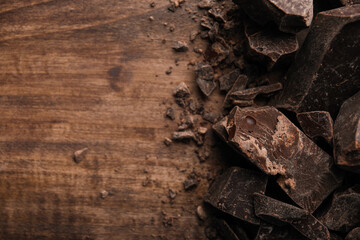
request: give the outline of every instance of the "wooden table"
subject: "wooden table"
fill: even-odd
[[[184,7],[196,10],[196,2],[190,0],[174,13],[167,10],[168,0],[157,0],[155,8],[149,7],[151,0],[88,0],[84,1],[66,0],[60,1],[42,0],[14,1],[0,1],[0,235],[0,239],[165,239],[205,239],[203,229],[194,212],[208,186],[208,182],[203,179],[195,190],[187,192],[183,190],[183,182],[193,169],[204,175],[217,172],[219,155],[214,154],[207,162],[200,164],[194,152],[194,144],[174,144],[168,148],[161,142],[177,127],[176,122],[164,118],[165,109],[172,104],[178,115],[180,108],[173,103],[172,91],[180,81],[186,82],[194,93],[198,94],[194,81],[193,68],[188,66],[189,59],[200,59],[191,49],[185,53],[174,53],[171,47],[178,39],[188,41],[190,31],[198,28],[199,23],[192,20]],[[89,149],[84,160],[77,164],[73,161],[73,152],[85,147]],[[169,188],[176,190],[179,194],[171,205],[168,198]],[[170,217],[174,218],[173,226],[165,227],[163,223]],[[169,76],[164,73],[172,65],[173,71]],[[106,190],[109,194],[104,200],[100,194]],[[175,32],[169,32],[169,24],[174,24]],[[197,38],[196,43],[200,47],[206,44]],[[179,57],[179,66],[175,66],[174,59]],[[143,184],[147,177],[150,184]],[[154,21],[149,20],[150,15],[154,17]]]

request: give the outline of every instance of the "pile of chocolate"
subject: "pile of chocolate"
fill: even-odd
[[[357,1],[335,0],[331,1],[311,0],[234,0],[237,5],[223,1],[202,0],[198,6],[207,10],[209,18],[202,18],[201,25],[204,30],[199,35],[210,40],[210,44],[204,55],[204,62],[198,63],[195,69],[197,76],[196,82],[204,95],[210,96],[219,83],[220,90],[225,92],[223,119],[213,124],[213,129],[222,140],[238,153],[238,164],[226,170],[212,183],[205,198],[208,207],[216,217],[205,230],[208,239],[255,239],[259,240],[278,239],[309,239],[313,240],[328,239],[360,240],[360,9]],[[191,138],[197,140],[196,136],[190,130],[180,131],[172,139]],[[233,40],[234,31],[243,31],[245,41],[240,43]],[[189,92],[181,85],[184,94],[178,96],[178,101],[185,106],[180,100]]]

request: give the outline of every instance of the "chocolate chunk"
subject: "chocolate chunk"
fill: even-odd
[[[166,113],[166,117],[167,117],[172,120],[176,119],[175,118],[175,113],[173,108],[167,108]]]
[[[290,240],[305,240],[309,239],[307,238],[302,235],[297,231],[291,227],[289,226],[285,226],[281,227],[272,225],[265,222],[261,222],[260,226],[257,233],[255,240],[279,240],[283,239]]]
[[[228,117],[226,116],[211,127],[213,128],[213,129],[218,136],[225,142],[227,142],[228,136],[228,134],[226,128],[227,123],[228,119]]]
[[[294,62],[288,72],[283,91],[276,103],[277,107],[297,112],[306,112],[310,111],[321,110],[330,112],[331,116],[335,117],[343,101],[350,97],[360,90],[360,82],[359,78],[360,74],[360,50],[359,46],[360,24],[360,5],[352,5],[346,7],[338,8],[333,10],[321,12],[318,14],[302,47],[297,54]]]
[[[171,66],[164,72],[168,75],[170,75],[172,72],[172,67]]]
[[[248,53],[251,58],[261,63],[265,64],[268,70],[274,67],[275,63],[277,66],[286,64],[292,59],[299,47],[296,36],[295,34],[285,33],[281,32],[274,28],[268,26],[264,27],[258,25],[247,21],[245,24],[245,34],[247,39],[249,51]]]
[[[232,106],[232,101],[230,98],[231,94],[237,91],[244,90],[248,82],[248,79],[246,75],[240,75],[237,79],[232,87],[228,92],[225,98],[223,105],[224,108],[228,108]]]
[[[313,216],[306,211],[297,207],[291,205],[277,200],[269,197],[262,194],[254,194],[254,207],[256,216],[257,216],[268,222],[278,225],[278,224],[283,225],[283,223],[288,223],[306,237],[312,240],[316,240],[320,239],[324,240],[326,239],[330,240],[330,234],[327,228],[318,220]]]
[[[251,106],[254,103],[254,99],[259,95],[261,95],[273,93],[282,89],[282,84],[280,83],[276,83],[272,84],[258,87],[241,90],[230,93],[228,97],[228,100],[232,101],[232,105],[239,105],[243,107],[247,106]],[[250,104],[252,104],[251,105],[247,105]]]
[[[225,45],[225,43],[224,42],[220,43],[221,42],[215,42],[208,48],[207,49],[205,53],[205,58],[212,66],[216,66],[220,64],[221,62],[227,58],[230,53],[229,47]]]
[[[293,33],[301,30],[305,28],[310,26],[313,16],[313,0],[304,0],[300,1],[296,0],[237,0],[234,2],[237,2],[251,19],[259,24],[265,25],[269,22],[275,22],[278,26],[280,31]]]
[[[199,218],[200,219],[204,221],[208,218],[208,215],[205,210],[203,206],[201,205],[199,205],[196,209],[196,213]]]
[[[166,146],[170,146],[172,142],[172,140],[170,139],[171,138],[165,137],[164,141],[163,141]]]
[[[189,96],[190,95],[190,91],[187,85],[183,82],[181,82],[176,88],[174,91],[174,96],[178,98],[185,98]]]
[[[196,81],[201,91],[207,96],[208,96],[212,93],[216,86],[215,82],[214,81],[214,73],[213,68],[209,65],[204,63],[200,63],[196,66],[195,71],[197,77]]]
[[[318,219],[325,225],[330,229],[336,231],[346,232],[350,231],[354,227],[360,225],[360,184],[353,187],[341,192],[336,192],[333,197],[328,211],[324,213],[320,213]]]
[[[215,3],[214,0],[202,0],[198,3],[198,7],[202,9],[210,9],[214,4]]]
[[[220,90],[228,92],[232,87],[240,75],[241,74],[239,69],[236,69],[220,77],[219,80]]]
[[[227,130],[228,136],[228,143],[265,173],[271,175],[278,175],[277,182],[280,186],[294,202],[310,212],[313,212],[332,191],[340,185],[342,181],[342,176],[333,169],[333,159],[313,142],[288,119],[283,114],[273,107],[243,108],[235,107],[228,116]]]
[[[320,137],[324,138],[329,144],[332,140],[333,136],[333,121],[331,117],[329,112],[323,111],[313,111],[311,112],[307,112],[299,113],[296,115],[299,123],[304,133],[309,137],[313,139]]]
[[[190,40],[191,42],[195,41],[196,37],[199,33],[198,31],[191,31],[190,34]]]
[[[203,117],[203,119],[212,123],[215,123],[219,117],[218,114],[217,114],[213,112],[206,112],[208,113],[204,113],[202,117]]]
[[[196,138],[194,133],[190,130],[187,130],[183,131],[177,131],[173,132],[172,136],[172,140],[179,140],[194,139]]]
[[[183,183],[185,191],[186,191],[196,188],[198,184],[198,181],[195,179],[188,179],[183,182]]]
[[[74,154],[73,159],[75,163],[80,163],[85,157],[86,153],[88,150],[88,148],[84,148],[79,150],[78,150],[74,152]]]
[[[335,163],[347,170],[357,172],[355,173],[360,173],[360,90],[359,92],[344,102],[341,107],[338,115],[335,122],[334,129],[334,147]]]
[[[209,15],[213,17],[216,20],[222,23],[225,23],[226,21],[226,13],[223,9],[216,7],[214,7],[208,10]]]
[[[347,236],[346,235],[345,240],[359,240],[360,238],[360,227],[356,227],[358,228],[355,228],[349,232]]]
[[[259,224],[260,223],[259,219],[255,216],[253,207],[252,196],[253,193],[264,193],[267,182],[267,177],[260,173],[253,171],[236,167],[231,167],[225,171],[222,175],[216,178],[214,183],[210,187],[207,194],[205,196],[204,200],[208,203],[222,211],[242,220],[255,224]]]
[[[173,49],[177,52],[183,52],[188,51],[188,47],[186,43],[183,41],[177,41],[173,47]]]

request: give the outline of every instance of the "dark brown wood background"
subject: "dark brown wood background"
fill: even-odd
[[[203,229],[194,212],[208,186],[207,180],[201,181],[197,189],[184,193],[182,183],[193,168],[205,175],[209,172],[214,173],[218,162],[216,154],[206,163],[200,164],[194,152],[195,146],[180,144],[165,147],[162,142],[176,127],[176,123],[164,118],[164,112],[172,101],[172,92],[176,85],[182,81],[188,83],[193,93],[198,94],[194,81],[193,69],[187,66],[190,59],[196,59],[196,54],[191,52],[175,54],[171,48],[176,40],[188,40],[190,31],[198,28],[198,23],[194,22],[184,8],[196,9],[196,1],[187,1],[184,7],[174,13],[168,12],[169,1],[157,0],[155,8],[149,8],[149,0],[64,0],[60,1],[42,0],[6,0],[0,2],[0,230],[0,239],[204,239]],[[86,157],[79,165],[72,160],[73,152],[85,147],[90,148]],[[168,203],[167,197],[169,187],[179,192],[173,204]],[[175,218],[173,226],[163,227],[164,215]],[[175,24],[175,30],[172,34],[164,23]],[[106,190],[111,194],[103,200],[100,196],[100,192]],[[169,75],[164,74],[169,66],[173,66],[173,73]],[[143,188],[142,183],[148,176],[150,183]],[[180,59],[179,66],[175,66],[174,61],[176,57]],[[201,40],[197,40],[197,45],[205,45]],[[155,20],[149,22],[149,16],[153,16]],[[164,37],[168,42],[162,44]]]

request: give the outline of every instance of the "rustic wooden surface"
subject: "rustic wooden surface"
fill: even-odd
[[[164,118],[164,112],[172,100],[172,91],[179,82],[186,81],[194,93],[198,94],[194,81],[193,69],[187,66],[189,60],[197,57],[192,51],[176,54],[170,49],[176,40],[188,40],[189,32],[199,27],[183,8],[174,13],[168,12],[169,1],[157,0],[155,9],[148,6],[151,1],[116,0],[58,1],[35,0],[27,1],[13,0],[0,2],[0,227],[0,239],[204,239],[203,229],[194,212],[208,186],[208,181],[202,180],[198,188],[184,193],[182,183],[193,168],[204,174],[216,172],[219,158],[216,154],[206,163],[200,164],[194,152],[195,146],[181,144],[165,147],[162,141],[176,127],[176,123]],[[85,147],[89,148],[86,158],[77,165],[72,159],[73,152]],[[169,187],[179,192],[173,204],[160,202],[167,199]],[[173,227],[164,227],[162,210],[169,217],[175,217]],[[163,22],[173,23],[176,29],[172,34]],[[100,196],[100,191],[109,191],[109,196],[103,200]],[[196,10],[195,3],[189,0],[185,5]],[[174,68],[171,75],[164,74],[170,65]],[[143,188],[142,183],[148,177],[151,183]],[[180,58],[180,66],[175,66],[174,61],[176,57]],[[201,40],[197,40],[197,45],[204,45]],[[153,16],[155,20],[149,22],[149,16]],[[161,43],[163,38],[167,38],[166,44]]]

